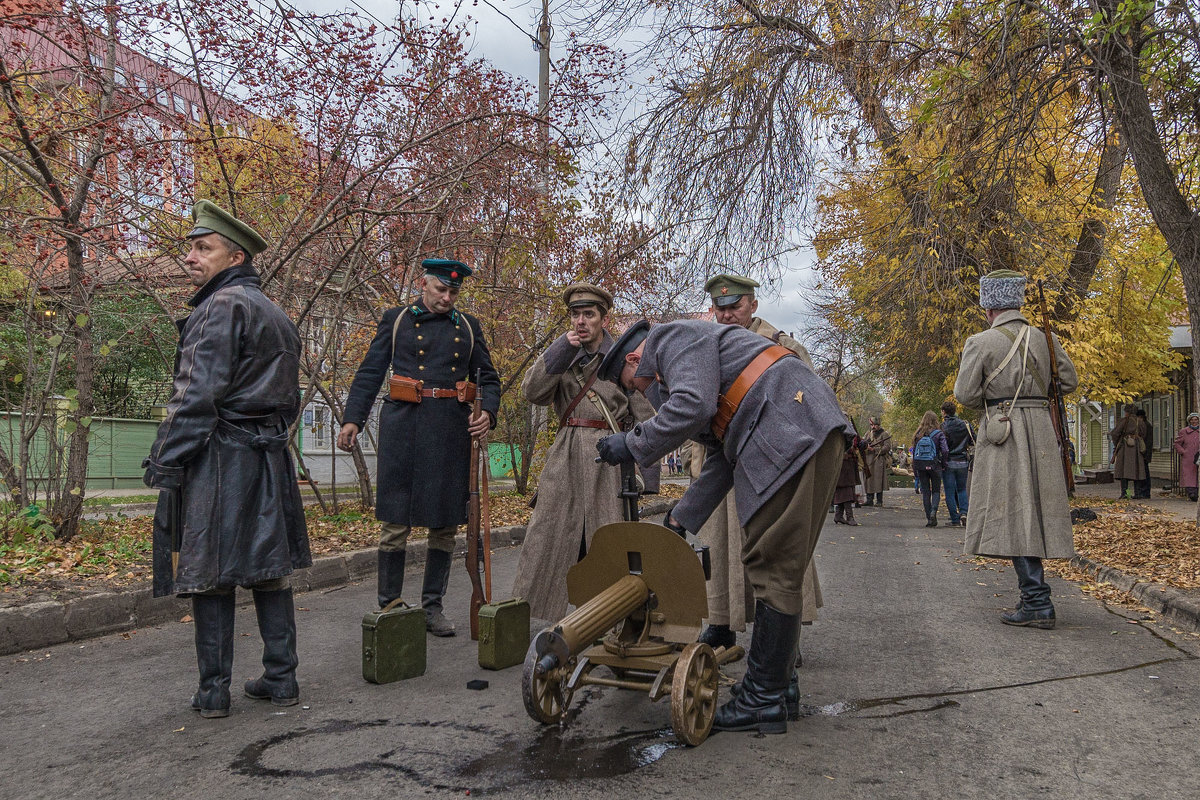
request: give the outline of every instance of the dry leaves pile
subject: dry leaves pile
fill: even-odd
[[[1075,546],[1079,553],[1103,564],[1149,581],[1186,589],[1200,588],[1200,534],[1194,521],[1182,520],[1167,512],[1133,503],[1118,503],[1098,510],[1098,520],[1074,527]]]

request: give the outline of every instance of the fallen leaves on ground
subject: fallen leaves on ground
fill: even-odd
[[[84,521],[78,536],[66,543],[35,538],[16,544],[9,536],[0,536],[0,606],[11,606],[33,601],[123,588],[148,582],[151,577],[151,543],[153,518],[148,516],[132,517],[113,516],[105,519]],[[329,504],[327,513],[315,504],[305,507],[311,551],[315,557],[373,547],[378,544],[379,522],[375,519],[373,510],[359,503],[340,502],[336,511]],[[489,509],[492,528],[527,524],[531,513],[528,503],[529,496],[510,491],[490,494]],[[653,502],[658,497],[679,498],[686,487],[673,484],[664,484],[658,496],[648,496],[644,502]],[[413,533],[412,539],[424,538],[425,530],[418,528]]]

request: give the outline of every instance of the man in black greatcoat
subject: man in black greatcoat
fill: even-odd
[[[204,717],[226,717],[230,709],[235,587],[252,588],[260,633],[264,642],[263,675],[244,684],[245,695],[284,706],[299,702],[295,615],[288,575],[295,569],[312,565],[305,521],[289,447],[289,427],[299,414],[299,333],[287,315],[263,294],[251,259],[266,248],[266,242],[252,228],[207,200],[195,204],[185,267],[197,292],[188,302],[195,310],[178,324],[180,332],[171,399],[147,461],[146,484],[162,490],[154,523],[154,595],[191,595],[200,683],[191,705]]]
[[[443,613],[443,599],[448,581],[457,528],[468,520],[470,442],[496,425],[501,387],[478,319],[454,308],[463,281],[473,271],[461,261],[433,258],[422,261],[421,295],[411,303],[385,311],[369,349],[353,380],[338,438],[338,447],[350,452],[390,368],[392,377],[379,421],[376,517],[383,523],[378,556],[378,601],[381,607],[401,596],[407,539],[413,526],[426,527],[429,533],[422,597],[428,631],[437,636],[454,636],[455,628]],[[475,391],[482,392],[480,416],[470,417]]]

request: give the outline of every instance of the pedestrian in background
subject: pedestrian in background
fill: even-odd
[[[1121,495],[1122,499],[1130,497],[1130,483],[1145,479],[1144,448],[1146,429],[1146,421],[1136,415],[1136,406],[1127,403],[1124,407],[1124,415],[1110,431],[1110,438],[1113,444],[1114,477],[1121,481]]]
[[[892,437],[882,426],[878,418],[872,417],[868,419],[870,429],[865,438],[866,450],[866,466],[869,473],[864,476],[866,497],[865,506],[883,506],[883,494],[888,488],[888,481],[891,470],[891,459]]]
[[[1135,415],[1145,424],[1145,432],[1143,440],[1143,447],[1141,455],[1144,469],[1144,477],[1136,482],[1134,486],[1134,498],[1139,499],[1151,499],[1151,487],[1150,466],[1153,454],[1153,425],[1148,421],[1144,408],[1138,408]]]
[[[1050,629],[1055,626],[1055,611],[1044,575],[1043,558],[1072,558],[1074,551],[1067,489],[1045,389],[1055,377],[1064,396],[1077,389],[1078,381],[1073,363],[1054,338],[1057,374],[1051,374],[1048,341],[1019,312],[1025,296],[1025,278],[1013,270],[998,270],[980,279],[980,302],[991,328],[970,337],[965,344],[953,393],[965,407],[982,408],[972,480],[971,507],[964,545],[964,554],[1012,559],[1022,595],[1016,610],[1001,615],[1004,624]]]
[[[834,520],[835,524],[859,525],[854,516],[854,509],[858,495],[859,476],[862,469],[865,446],[857,435],[846,435],[846,445],[836,482],[836,487],[833,499],[835,514]]]
[[[957,416],[957,404],[951,399],[942,404],[943,419],[941,429],[946,438],[948,449],[946,466],[943,475],[946,503],[951,526],[965,526],[968,507],[968,479],[971,455],[975,445],[974,434],[969,423]]]
[[[913,438],[913,467],[927,521],[925,527],[937,527],[937,512],[940,501],[941,482],[948,455],[948,446],[945,434],[940,430],[937,415],[932,411],[926,411]]]
[[[205,718],[229,716],[234,636],[235,587],[251,588],[263,649],[263,675],[244,684],[244,694],[283,707],[298,703],[296,624],[289,574],[312,563],[304,514],[289,448],[290,428],[300,411],[299,369],[300,337],[296,325],[263,292],[251,258],[266,249],[266,243],[252,227],[204,199],[193,206],[190,251],[183,262],[196,292],[188,302],[194,312],[181,322],[171,396],[149,456],[144,463],[146,485],[162,490],[154,522],[154,596],[176,593],[191,598],[199,683],[190,705]],[[182,525],[176,551],[174,525]]]
[[[1186,490],[1187,496],[1190,501],[1196,501],[1198,495],[1197,488],[1198,484],[1197,475],[1197,455],[1200,451],[1200,413],[1192,412],[1187,416],[1187,425],[1178,432],[1173,443],[1173,448],[1179,456],[1180,485]]]

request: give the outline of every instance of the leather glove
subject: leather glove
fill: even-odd
[[[599,454],[599,460],[611,465],[617,465],[634,462],[634,458],[626,443],[626,437],[624,433],[617,433],[602,438],[597,442],[596,447]]]
[[[664,526],[673,531],[682,538],[686,539],[687,535],[686,528],[669,514],[664,518]]]

